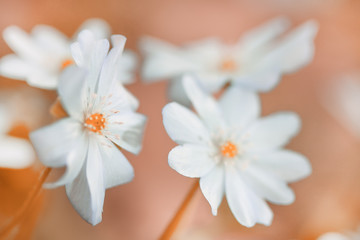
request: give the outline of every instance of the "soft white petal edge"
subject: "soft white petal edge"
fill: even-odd
[[[0,168],[8,168],[19,169],[28,167],[32,165],[35,159],[35,153],[31,145],[28,141],[23,139],[6,136],[0,138],[0,153],[1,151],[0,160]]]

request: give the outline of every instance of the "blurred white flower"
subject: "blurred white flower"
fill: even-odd
[[[359,106],[360,102],[360,74],[351,74],[344,76],[335,83],[333,84],[324,92],[322,102],[323,105],[333,117],[337,120],[355,136],[360,138],[360,110]]]
[[[320,236],[317,240],[360,240],[360,228],[358,228],[358,230],[354,232],[339,233],[335,232],[329,232],[324,234]]]
[[[169,93],[171,99],[184,104],[189,104],[178,78],[185,74],[191,73],[196,76],[204,90],[212,93],[217,91],[227,83],[231,82],[233,84],[244,88],[256,91],[268,91],[275,87],[280,79],[282,74],[295,71],[307,64],[312,60],[314,53],[314,46],[313,41],[317,31],[317,24],[313,21],[309,21],[303,24],[282,38],[279,37],[288,29],[289,24],[286,18],[277,18],[247,33],[235,45],[227,45],[216,39],[207,39],[180,47],[149,37],[143,38],[140,43],[140,47],[145,56],[142,72],[143,79],[148,82],[166,78],[171,78]]]
[[[10,26],[5,29],[3,33],[4,40],[15,53],[7,55],[0,59],[0,74],[6,77],[19,80],[25,80],[29,85],[40,88],[47,89],[56,89],[58,84],[59,77],[62,71],[68,66],[75,62],[70,52],[70,45],[73,41],[56,29],[50,26],[44,25],[38,25],[33,28],[30,35],[16,26]],[[97,39],[106,38],[110,37],[110,28],[104,20],[98,19],[90,19],[83,23],[78,32],[83,29],[88,29],[93,32]],[[118,67],[123,71],[122,77],[118,79],[123,83],[130,83],[133,79],[133,73],[136,63],[136,59],[134,53],[127,51],[124,55]],[[77,33],[74,37],[76,40]]]
[[[66,172],[57,182],[48,184],[48,187],[55,187],[65,185],[67,194],[74,207],[85,220],[94,225],[101,221],[105,189],[131,181],[134,175],[133,168],[117,146],[137,155],[141,149],[143,132],[146,119],[143,115],[135,112],[138,106],[137,100],[128,93],[119,82],[120,72],[117,67],[121,57],[126,39],[120,35],[113,35],[111,39],[114,47],[109,53],[109,43],[107,39],[97,40],[90,31],[85,30],[79,34],[79,42],[75,42],[71,47],[73,56],[80,68],[74,65],[67,68],[60,77],[58,92],[63,106],[69,116],[53,124],[33,132],[30,136],[39,157],[43,164],[50,167],[59,167],[66,166]]]
[[[305,157],[295,152],[281,149],[289,140],[298,133],[300,126],[300,119],[296,114],[289,112],[284,112],[271,115],[260,119],[260,105],[259,98],[255,93],[232,87],[227,90],[218,102],[210,96],[205,94],[190,77],[185,77],[183,82],[184,88],[196,111],[198,116],[185,107],[173,102],[165,106],[163,110],[163,119],[165,128],[172,140],[181,145],[172,149],[169,154],[169,165],[178,172],[186,177],[200,178],[200,188],[211,206],[213,215],[217,215],[217,210],[225,193],[230,208],[238,222],[244,226],[251,227],[256,223],[271,225],[273,214],[265,200],[278,204],[289,204],[293,202],[295,197],[293,192],[285,183],[295,181],[308,176],[311,172],[311,166]]]
[[[7,134],[11,129],[13,122],[11,115],[5,105],[0,105],[0,153],[1,151],[0,160],[0,168],[8,168],[19,169],[28,167],[32,165],[35,159],[35,154],[33,149],[31,145],[27,140],[9,136]]]

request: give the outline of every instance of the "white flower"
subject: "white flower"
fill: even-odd
[[[0,168],[8,168],[19,169],[28,167],[32,165],[35,159],[35,154],[33,149],[31,145],[27,140],[9,136],[6,134],[10,131],[13,121],[8,110],[5,105],[0,105],[0,153],[1,151],[0,158]]]
[[[341,233],[333,232],[329,232],[324,234],[320,236],[317,240],[360,240],[360,228],[358,228],[357,231],[353,232]]]
[[[73,42],[53,27],[45,25],[36,25],[29,35],[17,26],[10,26],[5,29],[3,33],[4,40],[15,53],[3,57],[0,61],[0,74],[7,77],[19,80],[26,80],[29,85],[40,88],[47,89],[56,89],[58,84],[59,77],[62,71],[68,66],[74,63],[73,57],[70,52],[70,44]],[[97,39],[106,38],[110,36],[110,28],[106,22],[100,19],[89,19],[81,26],[79,31],[83,29],[88,29],[93,32]],[[124,55],[119,66],[123,72],[122,77],[118,79],[124,83],[130,83],[133,79],[133,70],[136,64],[136,60],[135,56],[132,52],[128,51]],[[77,34],[74,35],[76,40]]]
[[[337,120],[355,136],[360,138],[360,110],[359,106],[360,102],[360,73],[353,73],[343,77],[337,82],[331,85],[325,92],[322,101],[323,105],[333,117]]]
[[[259,118],[260,110],[260,104],[258,96],[254,93],[232,87],[228,89],[218,102],[203,92],[191,78],[185,77],[183,82],[185,90],[199,116],[177,103],[170,103],[163,108],[163,119],[165,128],[172,140],[181,145],[172,149],[169,155],[169,165],[178,172],[186,177],[200,178],[200,188],[211,206],[213,215],[217,215],[217,210],[225,193],[230,208],[238,222],[245,226],[250,227],[257,223],[271,225],[273,214],[265,200],[278,204],[289,204],[293,202],[295,197],[293,192],[285,183],[296,181],[309,175],[311,171],[311,166],[305,157],[295,152],[281,149],[300,129],[300,121],[296,114],[289,112],[283,112],[271,115],[264,118]]]
[[[118,66],[126,39],[120,35],[115,35],[111,37],[114,48],[108,53],[110,43],[105,39],[97,40],[90,32],[85,30],[79,34],[79,41],[71,46],[74,59],[81,68],[74,65],[67,68],[61,76],[58,89],[59,96],[63,106],[69,116],[51,125],[31,133],[31,140],[43,164],[50,167],[59,167],[66,166],[67,170],[60,180],[47,186],[52,187],[65,185],[67,194],[74,207],[85,220],[94,225],[101,221],[105,189],[132,181],[134,174],[132,167],[117,146],[137,155],[141,149],[142,136],[146,118],[141,114],[134,112],[139,104],[134,99],[120,84],[117,78],[120,78]]]
[[[170,98],[181,103],[189,103],[178,79],[183,75],[190,73],[195,75],[204,89],[209,92],[216,92],[228,82],[244,88],[256,91],[268,91],[275,87],[280,79],[282,74],[293,72],[307,64],[312,60],[314,52],[313,40],[317,31],[317,25],[314,21],[309,21],[300,26],[282,38],[278,37],[288,28],[288,21],[283,18],[277,18],[244,35],[235,45],[226,45],[217,39],[207,39],[180,47],[152,38],[146,38],[142,39],[140,46],[145,55],[145,59],[142,71],[142,76],[145,81],[152,81],[165,78],[170,78],[171,80],[169,92]]]

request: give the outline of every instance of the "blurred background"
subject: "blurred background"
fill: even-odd
[[[128,39],[126,47],[138,53],[137,44],[141,36],[148,35],[160,38],[175,44],[180,44],[210,36],[217,36],[229,43],[237,41],[241,34],[277,16],[288,16],[295,26],[309,19],[318,21],[320,29],[315,42],[316,49],[314,61],[298,72],[285,76],[277,88],[269,93],[261,94],[264,115],[281,110],[296,111],[303,120],[302,132],[286,147],[306,155],[313,165],[313,175],[292,185],[296,195],[296,202],[289,206],[271,206],[274,212],[274,220],[270,228],[258,225],[250,229],[240,226],[232,215],[224,200],[217,217],[213,217],[208,204],[202,195],[198,193],[192,212],[177,239],[262,239],[271,240],[294,239],[304,240],[313,239],[328,231],[355,230],[360,223],[360,141],[329,114],[322,105],[322,96],[333,83],[341,80],[342,75],[360,71],[360,1],[356,0],[153,0],[0,0],[0,31],[10,25],[17,25],[29,32],[37,24],[45,24],[53,26],[71,37],[84,20],[95,17],[103,18],[111,25],[113,32],[125,35]],[[126,154],[135,170],[135,178],[131,183],[110,189],[106,193],[102,223],[94,227],[86,223],[72,207],[66,196],[64,188],[44,190],[12,237],[16,239],[56,240],[71,239],[129,239],[133,240],[158,239],[177,210],[194,181],[179,175],[167,165],[167,153],[175,145],[167,135],[162,125],[161,109],[167,102],[167,81],[150,84],[142,84],[137,73],[137,82],[126,87],[140,100],[140,112],[148,116],[148,122],[145,134],[143,149],[139,156]],[[0,78],[0,101],[11,106],[17,117],[12,130],[9,134],[26,138],[28,132],[53,121],[48,109],[56,98],[56,92],[36,89],[28,86],[25,82]],[[31,169],[17,170],[0,169],[0,224],[5,224],[18,210],[37,179],[42,167],[38,162]],[[0,57],[12,52],[0,38]],[[54,171],[49,179],[56,179],[61,172]]]

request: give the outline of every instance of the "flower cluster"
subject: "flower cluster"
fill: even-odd
[[[260,101],[255,91],[264,91],[272,89],[279,80],[282,73],[293,71],[311,60],[313,53],[313,39],[317,26],[312,22],[308,22],[274,45],[274,38],[282,32],[286,24],[283,19],[277,19],[245,36],[240,43],[231,48],[220,47],[217,41],[206,41],[201,44],[192,45],[179,49],[161,42],[146,40],[144,46],[150,56],[144,68],[144,75],[149,78],[154,77],[180,77],[180,83],[186,98],[178,98],[180,103],[192,104],[198,115],[176,102],[167,104],[163,110],[163,122],[168,135],[179,145],[171,150],[168,157],[169,164],[174,170],[187,177],[200,178],[200,188],[211,207],[213,215],[217,215],[217,210],[225,195],[232,213],[240,224],[250,227],[257,223],[268,225],[272,222],[273,214],[265,200],[275,204],[291,204],[295,198],[294,193],[286,184],[307,177],[311,172],[311,167],[305,156],[282,148],[300,130],[300,118],[292,112],[283,112],[260,118]],[[217,102],[210,94],[216,91],[228,81],[232,82]],[[159,50],[159,52],[150,52],[150,45]],[[156,64],[160,64],[167,62],[161,70]],[[188,98],[189,102],[183,101]]]
[[[200,179],[200,189],[211,206],[212,212],[215,216],[224,196],[237,221],[244,226],[251,227],[257,223],[271,225],[273,214],[266,201],[277,204],[291,204],[296,197],[287,184],[306,177],[311,173],[310,163],[303,155],[283,148],[300,130],[300,119],[296,113],[282,112],[260,118],[261,106],[257,92],[269,91],[275,87],[283,75],[297,70],[311,61],[314,53],[313,41],[318,27],[312,20],[307,22],[282,37],[289,25],[285,18],[277,18],[248,33],[232,46],[222,44],[218,39],[208,39],[180,47],[149,37],[142,39],[140,47],[145,56],[142,74],[145,81],[167,78],[171,79],[169,94],[171,99],[176,100],[163,108],[163,122],[168,135],[179,145],[171,150],[168,157],[170,167],[185,176]],[[137,155],[141,150],[146,117],[136,112],[140,103],[122,84],[132,83],[136,59],[133,53],[124,50],[126,39],[123,35],[110,35],[110,27],[101,19],[91,19],[84,23],[71,41],[52,27],[40,25],[34,28],[30,35],[14,25],[5,29],[4,39],[16,54],[7,55],[0,60],[0,75],[20,80],[26,80],[29,85],[46,89],[56,89],[62,106],[67,116],[50,125],[31,132],[30,138],[40,160],[46,166],[52,168],[66,167],[66,171],[58,181],[44,184],[50,188],[65,186],[68,198],[80,215],[89,223],[95,225],[101,222],[106,189],[129,182],[134,178],[134,169],[120,150],[125,150]],[[223,94],[218,101],[211,95],[225,89]],[[193,113],[187,106],[192,105],[198,114]],[[1,166],[7,166],[6,161],[0,160]],[[11,138],[16,147],[22,145]]]

